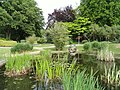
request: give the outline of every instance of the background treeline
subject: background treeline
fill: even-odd
[[[63,8],[58,9],[54,9],[53,13],[49,14],[48,15],[48,21],[46,24],[46,30],[42,28],[45,26],[42,10],[38,8],[36,3],[35,0],[0,0],[0,37],[7,38],[5,39],[10,39],[14,40],[19,41],[26,38],[26,37],[34,35],[42,38],[38,41],[41,43],[42,42],[47,42],[45,41],[51,42],[52,38],[50,34],[50,31],[54,30],[55,23],[59,22],[66,27],[67,27],[70,39],[69,38],[70,42],[74,41],[78,41],[79,37],[80,39],[80,41],[86,40],[91,41],[95,40],[100,41],[105,41],[120,42],[120,0],[80,0],[80,5],[75,9],[72,8],[72,6],[67,6]],[[57,32],[61,32],[58,34],[62,34],[63,30],[62,31],[58,30]],[[66,28],[65,31],[66,33]],[[63,37],[58,37],[61,38]]]
[[[76,41],[80,35],[81,40],[87,40],[91,41],[95,40],[102,41],[109,41],[120,42],[120,0],[81,0],[80,5],[75,9],[74,9],[70,6],[65,7],[64,9],[62,8],[61,10],[61,8],[57,10],[56,8],[53,13],[49,14],[48,19],[47,28],[53,26],[56,21],[58,22],[62,22],[67,26],[70,33],[70,36],[72,40]]]

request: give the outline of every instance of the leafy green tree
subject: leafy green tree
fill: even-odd
[[[101,26],[108,25],[108,26],[112,26],[116,24],[120,24],[120,0],[81,0],[80,6],[77,8],[77,12],[79,15],[90,19],[91,22],[92,20],[92,22],[97,24]]]
[[[92,40],[103,41],[114,41],[119,42],[120,38],[120,25],[115,25],[111,26],[105,25],[101,27],[97,24],[91,24],[90,28],[89,26],[89,31],[86,36],[88,36],[86,37],[90,39],[88,40],[94,41]]]
[[[69,33],[67,28],[62,22],[58,22],[53,25],[55,26],[51,28],[48,30],[48,34],[49,33],[56,48],[56,50],[62,50],[66,43],[67,44],[69,40]]]
[[[0,9],[0,33],[1,35],[3,31],[6,35],[5,35],[7,39],[9,36],[8,32],[9,33],[8,31],[7,33],[8,29],[5,33],[4,29],[6,25],[7,26],[11,24],[11,21],[14,19],[6,12],[8,11],[5,11],[1,6]]]
[[[72,39],[76,39],[79,35],[82,36],[83,36],[84,33],[88,32],[88,28],[91,23],[88,18],[80,17],[77,18],[77,19],[72,22],[66,22],[65,25],[67,26],[70,33],[70,35]]]
[[[11,17],[11,20],[7,20],[7,25],[3,23],[5,25],[0,26],[3,27],[4,32],[2,33],[6,32],[7,33],[9,37],[7,38],[16,40],[25,39],[26,36],[29,36],[33,34],[36,34],[36,36],[40,36],[41,34],[40,35],[40,30],[43,29],[44,21],[43,22],[44,18],[43,20],[42,10],[40,9],[36,6],[36,2],[33,0],[1,0],[0,4],[0,8],[1,6],[3,10],[4,9],[7,14]],[[5,14],[1,14],[1,17],[5,16],[3,15]],[[4,22],[3,19],[2,22]]]

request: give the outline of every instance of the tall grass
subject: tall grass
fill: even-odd
[[[64,90],[103,90],[103,88],[99,86],[98,81],[98,79],[95,79],[94,76],[93,72],[91,70],[91,74],[89,75],[85,74],[85,70],[84,70],[81,72],[78,71],[73,77],[72,73],[67,73],[66,71],[63,75],[63,86]]]
[[[116,69],[115,63],[114,66],[111,68],[107,69],[106,65],[105,67],[105,71],[103,75],[101,75],[101,80],[102,80],[109,85],[118,86],[120,85],[120,69],[119,71],[117,67]]]
[[[64,61],[62,62],[58,60],[59,61],[52,61],[52,59],[49,54],[51,53],[47,51],[46,51],[44,52],[43,52],[37,57],[35,61],[35,65],[36,71],[35,71],[37,79],[40,80],[40,79],[44,79],[46,74],[47,74],[47,77],[49,80],[57,78],[55,79],[61,79],[62,75],[63,75],[64,71],[65,70],[69,72],[70,72],[74,69],[75,63],[75,62],[69,65],[68,63],[64,63]]]
[[[5,74],[9,76],[14,76],[19,75],[26,74],[29,69],[31,68],[32,63],[31,59],[32,61],[32,56],[25,54],[20,56],[16,55],[12,56],[10,55],[7,59],[7,61],[5,67],[6,69]]]

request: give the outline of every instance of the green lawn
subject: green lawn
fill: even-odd
[[[37,44],[33,46],[37,47],[45,47],[54,46],[54,44]]]
[[[111,43],[113,44],[108,44],[110,45],[109,48],[110,50],[114,52],[114,54],[118,54],[117,55],[120,54],[120,44],[115,44]],[[119,56],[120,56],[120,55],[119,55]]]
[[[4,55],[9,55],[10,53],[10,48],[0,48],[0,61],[3,57],[4,59]]]

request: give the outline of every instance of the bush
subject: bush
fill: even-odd
[[[100,43],[97,41],[93,41],[92,44],[92,49],[100,49]]]
[[[11,52],[13,53],[18,52],[19,53],[27,51],[31,51],[33,48],[34,47],[30,44],[26,43],[20,43],[11,48]]]
[[[83,47],[85,51],[89,51],[91,48],[91,44],[92,43],[89,42],[85,43]]]
[[[101,42],[100,45],[100,49],[104,50],[108,47],[108,43],[106,42]]]
[[[69,32],[66,26],[64,26],[62,22],[58,22],[60,23],[55,23],[54,27],[49,30],[48,31],[56,48],[56,50],[62,50],[66,43],[67,45],[69,42]]]
[[[10,41],[4,40],[0,40],[0,46],[3,47],[9,47],[14,46],[18,43],[15,41]]]
[[[33,35],[26,38],[26,41],[31,44],[34,44],[37,40],[37,38],[34,33]]]
[[[47,42],[46,38],[39,38],[37,42],[38,44],[42,44]]]

